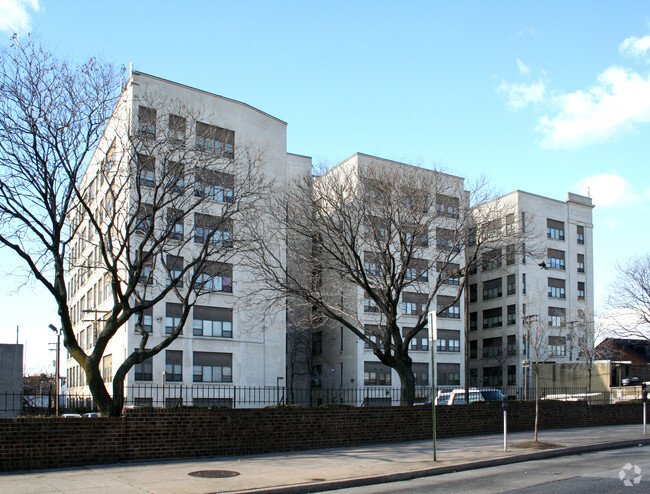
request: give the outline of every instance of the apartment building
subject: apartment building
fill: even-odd
[[[96,217],[107,218],[123,226],[115,229],[116,239],[132,250],[135,237],[120,239],[120,235],[127,227],[133,205],[142,199],[152,203],[159,191],[161,167],[171,164],[183,172],[174,179],[187,204],[198,197],[203,200],[200,211],[174,220],[170,237],[178,241],[178,246],[169,248],[163,260],[146,274],[143,293],[153,297],[174,278],[175,269],[190,261],[208,242],[215,247],[214,273],[204,273],[203,292],[193,308],[178,338],[154,357],[133,367],[125,378],[126,404],[159,404],[162,397],[151,395],[151,388],[166,384],[166,401],[179,403],[180,399],[203,405],[231,405],[233,397],[226,393],[214,394],[209,389],[238,386],[272,386],[285,377],[285,347],[286,319],[283,307],[272,315],[255,307],[255,274],[243,268],[236,253],[230,255],[227,249],[237,238],[239,212],[233,215],[215,236],[211,230],[216,218],[223,217],[237,196],[241,175],[255,173],[279,186],[311,172],[311,158],[288,154],[286,148],[286,123],[246,104],[139,72],[134,72],[125,86],[102,140],[92,158],[84,180],[90,210],[99,211]],[[112,306],[110,280],[104,271],[97,252],[97,241],[82,212],[70,218],[72,227],[77,229],[76,242],[71,247],[68,293],[75,331],[83,351],[92,352],[105,317]],[[158,344],[173,331],[179,320],[181,305],[173,290],[159,303],[144,312],[142,324],[148,336],[147,349]],[[141,341],[134,315],[110,341],[104,353],[101,370],[108,389],[116,370]],[[70,395],[88,393],[84,373],[75,360],[67,358],[67,379]],[[191,396],[174,394],[175,390],[191,384],[195,393]],[[171,207],[160,212],[163,224],[174,212]],[[138,225],[145,232],[148,220],[143,217]],[[246,159],[254,160],[245,170],[240,163]],[[191,170],[195,163],[201,163],[201,173]],[[124,178],[111,181],[106,176],[117,177],[121,172]],[[139,170],[137,176],[130,173],[134,166]],[[183,280],[172,281],[182,288]]]
[[[435,360],[437,385],[464,386],[464,341],[465,307],[463,297],[454,302],[459,290],[458,270],[464,267],[464,250],[453,243],[454,232],[461,231],[463,211],[469,210],[462,178],[372,156],[357,153],[335,167],[315,182],[316,196],[329,193],[343,182],[358,181],[360,190],[372,180],[397,182],[389,187],[392,192],[401,188],[413,189],[415,195],[409,200],[402,197],[390,199],[425,207],[424,215],[418,221],[424,228],[415,239],[419,248],[414,252],[399,306],[397,321],[403,337],[423,318],[427,297],[436,292],[429,309],[446,308],[438,318]],[[369,342],[365,342],[343,325],[330,324],[314,333],[312,382],[318,387],[346,387],[385,388],[385,394],[378,392],[365,398],[365,403],[395,403],[398,398],[390,388],[399,388],[401,384],[397,372],[379,361]],[[348,317],[365,330],[366,335],[380,345],[378,328],[386,323],[386,316],[369,297],[367,291],[358,285],[349,284],[341,287],[341,302],[351,311]],[[381,277],[386,264],[398,272],[404,250],[397,239],[389,240],[390,247],[379,253],[380,243],[373,238],[360,248],[363,259],[363,270],[368,277]],[[431,353],[428,327],[426,324],[411,341],[409,349],[416,386],[427,387],[431,385]],[[384,225],[401,206],[387,212],[383,206],[375,219],[375,224]],[[429,202],[416,192],[416,187],[425,187],[432,193]],[[428,390],[416,390],[416,399],[429,400]],[[374,286],[380,291],[391,290],[390,286],[381,282]],[[418,186],[403,182],[408,175]],[[338,277],[331,277],[329,283],[338,283]],[[380,191],[377,195],[380,200],[386,200]],[[437,290],[439,275],[443,281]],[[392,228],[408,228],[398,224]],[[371,227],[364,225],[367,234]],[[402,208],[413,207],[406,203]],[[367,178],[370,169],[372,179]]]
[[[516,190],[493,201],[485,206],[507,212],[500,227],[519,231],[522,245],[504,245],[501,250],[483,253],[468,285],[469,380],[471,385],[488,386],[526,386],[531,384],[531,373],[526,371],[531,361],[566,363],[580,360],[583,346],[593,344],[594,300],[593,295],[593,268],[592,203],[591,198],[569,193],[566,201],[560,201]]]

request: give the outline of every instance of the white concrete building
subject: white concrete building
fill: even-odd
[[[535,360],[535,332],[541,337],[539,353],[541,362],[571,362],[581,358],[579,339],[587,337],[593,345],[594,298],[593,293],[593,268],[592,203],[591,198],[569,193],[566,201],[560,201],[517,190],[493,201],[506,208],[510,216],[506,221],[505,228],[518,228],[525,232],[526,244],[503,252],[492,261],[479,262],[478,270],[470,279],[468,290],[469,308],[469,377],[471,385],[488,386],[525,386],[525,368],[521,362]]]

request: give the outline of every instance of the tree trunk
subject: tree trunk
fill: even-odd
[[[112,400],[106,388],[98,366],[93,363],[88,365],[86,371],[87,383],[97,406],[101,413],[109,415],[111,414],[112,406]]]
[[[412,370],[410,361],[400,360],[396,357],[395,367],[394,367],[400,379],[401,390],[400,393],[400,406],[410,406],[414,404],[415,398],[415,378]]]
[[[534,436],[534,441],[537,442],[538,440],[538,435],[539,413],[539,382],[538,369],[536,369],[535,376],[535,413]]]

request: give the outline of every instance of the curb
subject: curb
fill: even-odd
[[[523,462],[541,460],[592,452],[626,448],[635,446],[650,445],[650,438],[639,438],[626,440],[567,447],[542,451],[458,464],[369,477],[362,477],[314,483],[283,486],[239,491],[232,494],[303,494],[386,483],[411,480],[413,479],[505,465]]]

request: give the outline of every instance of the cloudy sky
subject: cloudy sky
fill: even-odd
[[[616,263],[650,251],[650,3],[633,1],[458,2],[416,1],[237,1],[136,1],[87,2],[56,0],[0,0],[0,48],[10,45],[12,33],[35,33],[56,53],[79,62],[92,57],[166,78],[245,102],[288,122],[288,151],[313,157],[315,163],[336,164],[357,151],[439,169],[474,180],[484,175],[502,194],[517,189],[564,200],[568,191],[591,195],[594,201],[596,310],[602,314]],[[57,321],[56,313],[46,294],[29,286],[16,290],[13,259],[0,251],[0,307],[4,316],[0,326],[0,342],[16,342],[16,326],[20,325],[20,341],[27,344],[27,364],[33,368],[47,367],[46,341],[54,341],[46,326]]]

